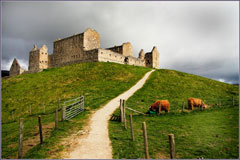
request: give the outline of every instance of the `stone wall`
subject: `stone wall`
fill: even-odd
[[[83,34],[84,38],[83,39],[83,47],[84,51],[87,51],[100,48],[100,37],[98,33],[94,30],[91,29],[87,29]]]
[[[144,50],[142,48],[139,53],[139,57],[137,58],[141,59],[144,59],[145,55]]]
[[[133,48],[130,42],[126,42],[128,43],[123,43],[123,53],[121,53],[125,56],[132,56],[133,58]]]
[[[27,69],[31,72],[37,72],[39,69],[39,50],[32,50],[31,52],[30,50],[29,57],[29,69]]]
[[[145,60],[133,57],[127,57],[128,59],[128,63],[126,63],[130,65],[141,66],[145,66]]]
[[[145,59],[144,57],[145,61],[145,66],[148,67],[152,68],[152,54],[153,53],[149,52],[145,54]]]
[[[43,45],[39,50],[39,63],[38,61],[39,65],[39,70],[47,69],[48,67],[49,56],[48,55],[48,47],[47,49],[46,45]]]
[[[9,74],[11,75],[9,76],[14,76],[22,74],[22,73],[26,71],[22,68],[21,67],[17,60],[15,58],[11,66]]]
[[[41,70],[46,69],[49,67],[49,61],[48,48],[44,44],[39,50],[35,44],[34,47],[30,52],[29,55],[29,71],[32,72],[37,72]]]
[[[98,49],[94,49],[96,50],[92,50],[84,52],[83,57],[82,55],[81,59],[77,59],[73,61],[71,61],[60,63],[53,65],[51,65],[51,68],[59,67],[67,65],[80,63],[83,62],[98,62]],[[50,62],[52,58],[52,55],[48,55],[50,56]]]
[[[71,62],[76,61],[83,59],[84,54],[83,47],[83,34],[77,34],[79,35],[74,35],[70,37],[65,38],[60,40],[54,41],[53,52],[52,56],[51,54],[50,57],[50,67],[55,67],[60,65],[63,64]]]
[[[145,63],[146,67],[157,68],[159,68],[159,53],[156,47],[153,47],[152,51],[145,54],[145,58],[143,59],[145,59]]]
[[[116,52],[125,56],[133,56],[133,48],[130,42],[126,42],[128,43],[123,43],[122,45],[109,48],[106,48],[113,51],[114,52]]]
[[[51,67],[55,67],[64,65],[69,64],[86,61],[89,61],[90,58],[96,59],[95,54],[91,54],[90,52],[86,52],[92,50],[93,53],[97,51],[93,51],[101,46],[100,45],[100,37],[98,33],[94,30],[90,29],[87,29],[84,33],[78,34],[73,36],[58,40],[54,41],[54,43],[53,54],[49,56],[50,61],[49,66]]]
[[[98,52],[98,61],[101,62],[112,62],[117,63],[124,64],[125,55],[124,57],[123,55],[112,51],[113,50],[103,49],[99,49]]]
[[[153,47],[152,54],[152,68],[159,68],[159,53],[156,47]]]
[[[145,66],[145,60],[137,58],[130,56],[125,56],[121,54],[111,51],[113,50],[103,49],[99,49],[98,54],[98,61],[103,62],[112,62],[122,64],[126,64],[140,66]]]

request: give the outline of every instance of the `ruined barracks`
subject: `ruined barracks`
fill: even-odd
[[[122,44],[122,45],[104,49],[100,47],[100,36],[96,31],[91,29],[87,29],[86,31],[80,34],[76,34],[72,36],[66,38],[60,39],[55,40],[53,44],[53,54],[48,54],[48,49],[46,45],[44,45],[39,49],[36,44],[29,54],[29,64],[28,71],[24,70],[15,58],[10,69],[10,76],[13,76],[25,73],[41,72],[44,69],[63,66],[65,65],[84,62],[113,62],[121,64],[125,64],[138,66],[142,66],[154,68],[159,68],[159,54],[156,47],[153,47],[151,52],[144,53],[143,48],[139,53],[138,58],[133,57],[133,49],[131,43],[127,42]]]

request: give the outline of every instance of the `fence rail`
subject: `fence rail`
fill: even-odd
[[[131,141],[133,141],[133,143],[139,143],[135,141],[134,135],[133,122],[133,118],[132,114],[133,112],[144,115],[147,115],[143,113],[134,109],[127,107],[126,106],[126,102],[124,99],[120,99],[120,113],[119,117],[121,117],[122,121],[120,121],[125,123],[120,123],[123,127],[124,125],[124,130],[127,130],[126,123],[127,121],[126,116],[129,112],[129,118],[130,132],[128,132],[124,131],[123,133],[127,134],[131,133]],[[206,109],[215,109],[231,107],[235,107],[239,105],[239,101],[234,101],[234,97],[231,97],[231,99],[217,99],[215,103],[209,108],[204,108],[203,106],[203,102],[202,105],[196,110],[198,111],[202,111]],[[144,144],[143,142],[144,148],[145,159],[150,159],[149,153],[148,148],[149,150],[148,144],[147,131],[146,122],[142,122],[143,138]],[[168,134],[169,140],[169,154],[171,159],[176,159],[176,150],[175,145],[174,134]],[[184,109],[189,110],[188,106],[188,102],[186,105],[184,100],[181,104],[177,106],[182,106],[171,112],[167,114],[169,114],[173,113],[174,114],[178,114],[185,113]],[[127,109],[130,111],[126,113],[125,110],[125,109]],[[203,157],[201,157],[197,159],[203,159]],[[224,106],[222,102],[226,102],[224,104]],[[180,101],[177,102],[180,104]],[[157,115],[160,116],[160,114]]]
[[[84,96],[80,96],[80,97],[67,101],[64,102],[63,113],[64,111],[64,120],[68,120],[76,116],[84,110]],[[67,104],[69,105],[66,105]]]

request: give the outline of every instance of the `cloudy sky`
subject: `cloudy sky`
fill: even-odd
[[[52,53],[53,41],[59,38],[69,37],[75,33],[81,33],[88,28],[97,30],[101,38],[101,48],[111,47],[115,45],[119,45],[125,42],[131,42],[134,49],[134,56],[138,55],[141,48],[146,52],[150,52],[155,45],[160,53],[160,68],[173,69],[206,77],[229,83],[238,83],[239,67],[239,6],[238,2],[3,2],[2,7],[2,69],[9,70],[13,59],[16,57],[24,68],[27,68],[29,52],[36,43],[40,48],[44,43],[48,46],[50,54]]]

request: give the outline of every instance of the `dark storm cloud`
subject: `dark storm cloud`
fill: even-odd
[[[238,38],[239,32],[238,2],[3,2],[2,23],[2,45],[3,49],[2,60],[2,68],[9,69],[11,62],[14,57],[18,58],[26,67],[28,62],[28,54],[35,42],[39,47],[43,44],[47,44],[51,54],[54,39],[70,36],[76,32],[80,33],[89,28],[95,29],[99,32],[101,39],[101,47],[106,48],[121,44],[128,41],[131,42],[134,48],[134,55],[137,56],[140,49],[144,49],[145,53],[151,51],[153,46],[157,46],[160,53],[160,68],[166,68],[173,69],[208,77],[218,80],[234,83],[238,81],[238,63],[239,55],[238,50],[239,42]]]

